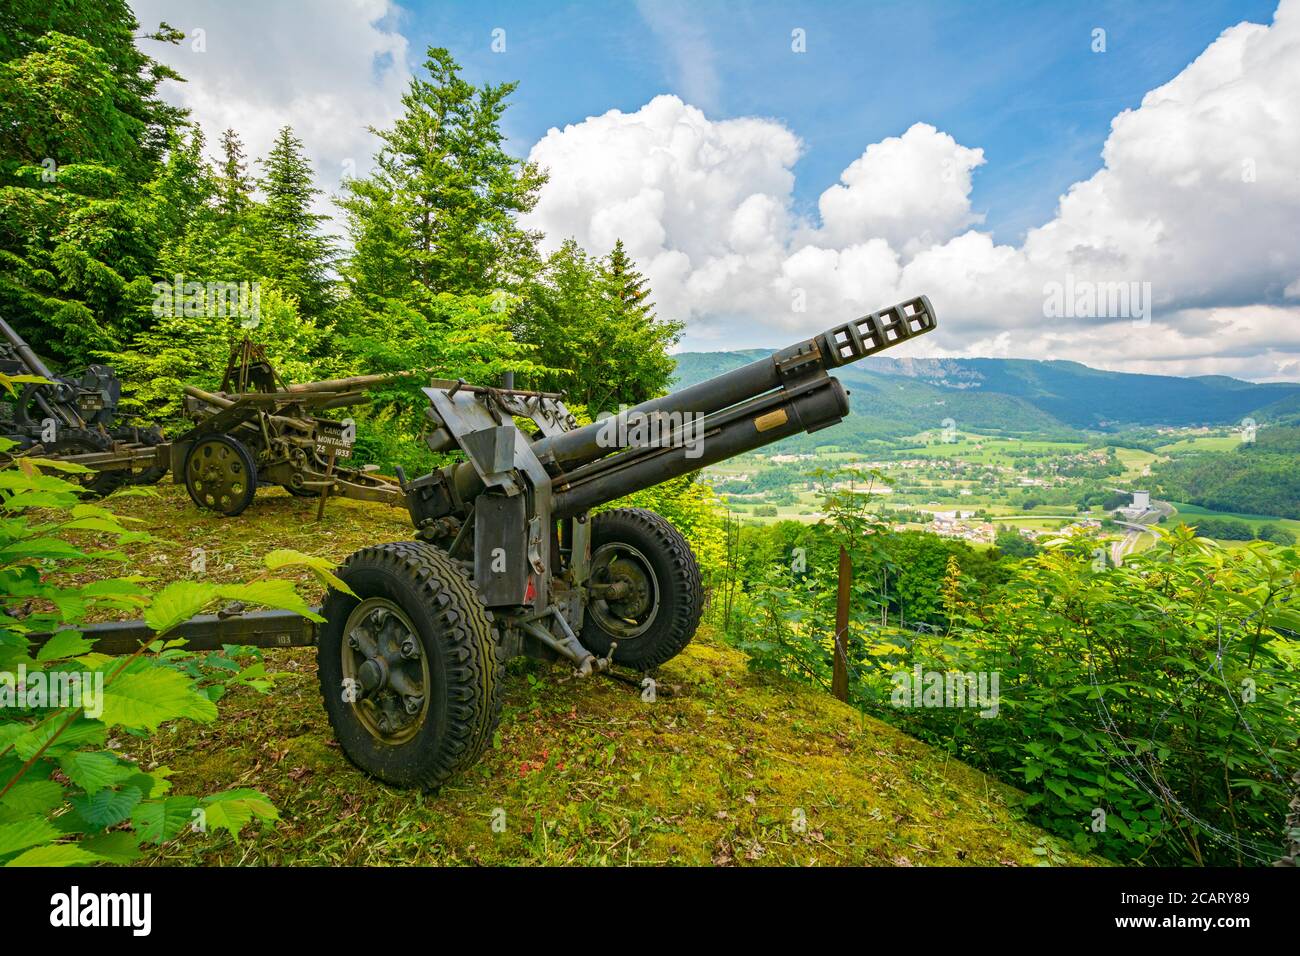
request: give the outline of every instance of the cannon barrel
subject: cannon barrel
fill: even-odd
[[[4,319],[0,317],[0,332],[32,373],[53,381],[55,377],[51,371],[32,350],[21,336]]]
[[[573,517],[592,507],[795,434],[814,431],[839,422],[849,411],[845,389],[826,373],[934,329],[936,322],[929,300],[924,295],[833,328],[752,363],[573,430],[554,432],[531,443],[530,450],[551,475],[555,518]],[[425,487],[409,499],[415,523],[453,513],[464,514],[485,488],[481,462],[468,461],[450,465],[416,483]],[[653,425],[649,439],[640,437],[647,423]]]
[[[353,392],[374,386],[389,383],[421,374],[421,370],[410,370],[398,372],[353,376],[339,379],[293,384],[287,386],[287,392],[292,393],[335,392],[346,393]]]
[[[555,480],[554,518],[571,518],[599,505],[794,435],[818,430],[841,421],[849,410],[846,391],[838,380],[828,376],[795,389],[776,391],[693,421],[683,420],[652,444],[638,446],[595,461]]]
[[[695,413],[710,414],[775,389],[791,379],[850,364],[936,327],[934,312],[927,297],[922,296],[843,324],[740,368],[625,410],[619,417],[628,421],[658,413]],[[541,459],[551,457],[562,467],[584,464],[608,455],[610,450],[599,441],[606,424],[602,421],[536,443],[535,450]]]

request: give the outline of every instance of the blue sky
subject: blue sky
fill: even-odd
[[[774,117],[804,140],[805,152],[796,167],[795,199],[802,211],[815,214],[817,198],[865,148],[922,120],[948,132],[962,145],[984,148],[987,164],[975,171],[972,204],[998,243],[1019,243],[1025,230],[1051,219],[1060,193],[1101,167],[1100,151],[1112,118],[1176,75],[1226,28],[1243,20],[1269,24],[1276,3],[1253,0],[1191,2],[845,2],[664,3],[408,2],[394,25],[409,39],[414,60],[430,45],[448,46],[474,82],[520,82],[507,123],[515,153],[522,155],[552,126],[563,126],[612,109],[632,112],[659,93],[675,93],[716,120],[742,116]],[[791,30],[806,30],[807,53],[791,55]],[[1106,54],[1091,52],[1092,29],[1106,29]],[[505,29],[506,52],[491,52],[492,30]]]

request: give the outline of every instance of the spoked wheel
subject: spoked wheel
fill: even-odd
[[[344,753],[357,767],[391,784],[435,789],[476,761],[490,742],[500,715],[503,668],[493,622],[463,568],[434,546],[419,542],[401,542],[362,549],[347,560],[338,573],[355,595],[331,590],[326,598],[318,647],[318,671],[326,712]]]
[[[648,671],[681,652],[695,634],[702,610],[702,589],[698,566],[687,542],[669,522],[649,510],[630,508],[602,512],[592,519],[591,595],[580,639],[582,644],[595,653],[605,655],[613,642],[618,642],[613,657],[615,663]]]
[[[199,507],[218,512],[226,516],[237,516],[251,503],[256,489],[256,466],[247,448],[235,438],[224,434],[216,434],[196,440],[187,454],[184,467],[184,480],[191,498]]]

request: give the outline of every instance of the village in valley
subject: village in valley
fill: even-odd
[[[925,531],[979,548],[1006,547],[1012,533],[1035,548],[1066,535],[1085,534],[1107,545],[1114,560],[1153,544],[1163,525],[1216,518],[1269,524],[1280,536],[1300,532],[1300,521],[1267,516],[1218,513],[1186,504],[1158,500],[1149,488],[1153,465],[1174,455],[1229,448],[1243,440],[1239,429],[1202,427],[1152,429],[1154,451],[1085,441],[1053,441],[943,429],[891,442],[875,442],[865,455],[836,445],[747,455],[705,471],[708,479],[737,521],[764,524],[786,519],[811,524],[823,519],[826,492],[850,488],[870,494],[877,515],[895,530]]]

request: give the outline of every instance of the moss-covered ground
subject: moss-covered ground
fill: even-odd
[[[685,653],[661,668],[659,695],[647,702],[638,686],[601,676],[578,682],[562,667],[520,660],[510,664],[505,711],[493,746],[475,767],[435,795],[391,789],[353,769],[334,741],[319,700],[313,650],[265,651],[268,667],[282,675],[269,695],[242,688],[224,697],[215,724],[175,723],[147,742],[127,738],[122,748],[144,764],[172,767],[174,793],[204,794],[232,787],[255,787],[269,795],[283,816],[277,828],[242,837],[188,835],[155,851],[146,862],[161,864],[710,864],[1023,865],[1085,862],[1062,850],[1014,811],[1015,791],[804,684],[749,670],[744,656],[703,629]],[[159,540],[134,549],[134,569],[165,581],[199,576],[193,568],[200,547],[209,579],[246,580],[263,575],[263,553],[283,546],[340,560],[357,548],[410,535],[404,511],[349,501],[331,501],[318,525],[314,503],[264,488],[244,516],[226,520],[198,512],[181,489],[162,484],[159,497],[113,499],[113,510],[140,518]],[[304,573],[301,591],[315,601],[320,591]]]

